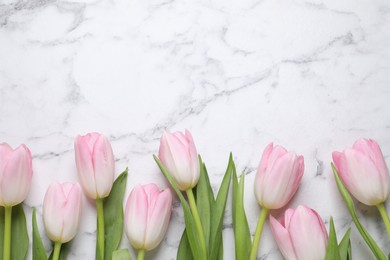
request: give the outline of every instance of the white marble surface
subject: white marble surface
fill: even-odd
[[[40,215],[44,193],[51,182],[77,181],[74,159],[73,142],[76,135],[96,130],[110,137],[117,160],[117,175],[129,165],[126,197],[136,184],[155,182],[163,188],[166,184],[151,156],[158,152],[159,138],[165,129],[173,131],[189,128],[208,168],[213,187],[217,190],[226,166],[228,155],[231,150],[239,171],[244,170],[247,175],[245,204],[252,234],[259,212],[253,193],[253,182],[256,168],[264,147],[272,141],[305,156],[305,173],[299,191],[289,205],[293,207],[304,204],[316,209],[328,224],[330,216],[334,217],[339,238],[351,224],[351,219],[339,194],[330,170],[331,152],[351,146],[355,139],[363,137],[375,138],[380,144],[389,165],[390,158],[390,2],[370,0],[294,0],[224,0],[200,1],[154,0],[149,1],[117,0],[60,1],[56,0],[0,0],[0,141],[9,143],[14,147],[24,142],[32,151],[34,172],[32,188],[25,204],[27,218],[31,220],[31,207],[36,207]],[[85,198],[82,225],[73,245],[68,259],[94,259],[95,235],[95,210],[92,202]],[[149,259],[174,259],[183,227],[183,215],[180,206],[176,203],[167,237],[157,249],[147,254]],[[390,245],[376,209],[357,204],[362,221],[386,253],[390,253]],[[259,259],[282,259],[266,223],[260,246]],[[225,259],[233,259],[234,253],[230,203],[228,204],[224,227]],[[352,223],[352,243],[354,259],[374,259]],[[124,236],[121,247],[130,247]],[[50,250],[50,242],[45,237],[45,247]]]

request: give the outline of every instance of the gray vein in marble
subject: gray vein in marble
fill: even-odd
[[[324,53],[336,45],[340,43],[342,46],[355,45],[361,40],[358,41],[354,39],[354,35],[350,32],[349,33],[339,36],[336,37],[327,43],[323,46],[320,47],[312,53],[304,55],[301,57],[299,57],[291,59],[282,60],[281,63],[291,63],[300,65],[301,64],[306,64],[314,62],[324,61],[327,59],[322,58],[318,58],[318,56]]]
[[[161,132],[167,129],[173,129],[175,124],[189,117],[193,116],[198,115],[209,105],[213,103],[217,100],[221,98],[226,98],[236,93],[244,90],[248,88],[256,86],[256,84],[268,78],[271,74],[271,70],[268,70],[259,76],[252,78],[246,78],[244,84],[237,88],[230,90],[223,90],[213,94],[212,96],[201,100],[192,100],[191,98],[185,99],[179,104],[180,110],[173,111],[172,114],[167,115],[165,119],[157,123],[155,127],[151,128],[140,134],[130,133],[124,135],[118,136],[111,136],[113,140],[121,140],[121,139],[135,136],[141,141],[147,143],[153,140],[159,140]]]

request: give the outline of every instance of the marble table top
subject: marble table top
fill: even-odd
[[[348,227],[352,227],[351,240],[354,259],[374,259],[355,227],[335,184],[330,168],[331,152],[351,146],[356,139],[364,137],[375,138],[381,146],[386,160],[390,165],[390,1],[346,0],[342,1],[322,0],[228,0],[194,1],[160,0],[142,1],[120,0],[0,0],[0,142],[8,142],[13,148],[24,142],[32,151],[34,175],[31,190],[25,204],[28,226],[31,231],[31,207],[37,207],[38,225],[44,235],[41,217],[43,197],[48,186],[54,181],[77,182],[73,145],[75,135],[96,131],[109,136],[116,158],[116,175],[130,167],[125,198],[135,185],[153,182],[164,188],[167,184],[151,157],[158,152],[159,138],[164,130],[174,131],[188,129],[192,132],[199,152],[206,163],[214,190],[218,189],[231,151],[239,171],[246,173],[245,207],[253,235],[260,210],[253,194],[253,181],[263,149],[271,141],[305,156],[305,173],[299,189],[289,208],[302,204],[314,208],[323,218],[328,228],[330,216],[334,217],[337,233],[340,239]],[[94,203],[84,197],[81,227],[72,245],[68,259],[94,259],[96,223]],[[147,254],[147,259],[174,259],[184,225],[182,209],[176,200],[167,236],[158,248]],[[390,253],[390,244],[377,209],[356,203],[362,222],[385,252]],[[282,258],[266,222],[257,259],[269,260]],[[229,197],[223,229],[225,259],[234,259],[234,241]],[[134,257],[135,252],[124,235],[120,247],[128,247]],[[50,251],[50,241],[44,236],[45,248]],[[277,210],[274,215],[278,217],[283,213]]]

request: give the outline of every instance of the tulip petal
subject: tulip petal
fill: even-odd
[[[280,157],[267,169],[267,173],[269,172],[271,173],[265,175],[264,183],[268,184],[263,186],[263,206],[269,209],[275,209],[283,207],[292,197],[295,193],[298,187],[296,184],[299,184],[301,175],[297,172],[293,172],[295,161],[296,163],[296,155],[292,153],[286,153]],[[298,181],[294,180],[298,178]],[[293,186],[294,183],[297,186]]]
[[[344,181],[342,182],[345,183],[349,182],[349,173],[348,164],[344,154],[342,152],[334,151],[332,154],[332,158],[335,166],[337,170],[339,173],[340,178]]]
[[[187,146],[188,145],[188,141],[186,135],[179,131],[176,132],[172,134],[178,139],[176,140],[180,141],[183,146]]]
[[[353,148],[348,148],[341,153],[339,152],[334,152],[333,157],[339,176],[349,191],[356,199],[365,204],[370,205],[377,205],[387,200],[390,192],[390,178],[388,169],[384,160],[383,155],[379,146],[374,140],[368,139],[359,139],[354,143]]]
[[[88,146],[88,150],[91,151],[93,151],[95,144],[101,136],[101,134],[94,132],[90,133],[89,133],[83,137],[84,139],[84,140]]]
[[[62,210],[65,204],[66,204],[66,200],[62,191],[62,186],[58,183],[54,183],[49,186],[44,198],[43,211],[43,219],[45,227],[46,232],[48,236],[51,240],[56,242],[61,241],[62,237],[63,229],[63,223],[64,219],[62,214]]]
[[[147,250],[151,250],[158,246],[158,245],[164,237],[167,230],[170,218],[171,213],[172,201],[172,197],[171,193],[169,189],[165,189],[165,190],[158,194],[153,198],[149,207],[150,207],[148,219],[148,223],[146,231],[145,246]]]
[[[298,206],[294,213],[291,217],[289,228],[288,230],[297,258],[301,260],[323,260],[325,256],[326,252],[327,240],[327,233],[323,223],[319,215],[313,210],[303,206]]]
[[[350,192],[354,195],[353,196],[363,203],[367,205],[376,205],[382,202],[388,198],[383,198],[384,193],[382,185],[382,179],[377,169],[372,161],[367,157],[361,153],[357,151],[350,149],[346,149],[344,152],[345,158],[347,158],[347,166],[350,172],[348,175],[348,179],[344,178],[347,176],[342,172],[340,172],[340,176]]]
[[[53,183],[48,189],[45,195],[43,207],[43,219],[45,227],[45,230],[48,236],[52,241],[57,242],[65,243],[71,240],[76,235],[79,223],[81,208],[81,189],[79,184],[63,183],[65,184]]]
[[[77,232],[80,220],[81,206],[81,189],[79,184],[73,184],[67,183],[62,185],[63,192],[66,198],[66,203],[67,204],[63,205],[62,211],[63,223],[64,227],[62,235],[62,243],[65,243],[73,239]]]
[[[267,170],[269,165],[269,157],[270,157],[273,150],[273,143],[269,143],[271,144],[268,144],[263,152],[255,178],[254,187],[255,195],[257,200],[260,204],[260,205],[264,206],[263,200],[264,196],[265,182],[266,176],[268,172]]]
[[[295,161],[294,162],[290,182],[289,186],[292,187],[292,191],[287,199],[287,201],[290,201],[296,192],[302,179],[304,171],[304,157],[300,155],[301,156],[297,156]]]
[[[179,132],[172,133],[164,132],[160,140],[159,157],[162,162],[177,184],[180,190],[186,190],[194,187],[198,182],[200,174],[200,168],[196,148],[190,132],[186,129],[185,136],[183,133]]]
[[[193,138],[191,134],[188,130],[185,130],[185,135],[188,141],[189,155],[190,159],[189,160],[190,164],[191,172],[195,174],[192,175],[192,185],[190,186],[194,186],[198,183],[200,176],[200,167],[199,162],[198,155],[195,144]]]
[[[269,158],[273,150],[273,143],[269,143],[264,150],[259,164],[258,171],[262,173],[265,173],[268,165],[269,163]]]
[[[259,169],[261,168],[258,168],[257,173],[255,177],[254,186],[254,191],[256,199],[260,205],[264,206],[263,199],[263,191],[264,187],[263,187],[265,176],[264,172]]]
[[[289,154],[289,152],[283,147],[276,145],[275,147],[274,145],[272,152],[269,156],[268,161],[268,165],[271,167],[273,167],[279,159],[287,154]]]
[[[369,158],[374,162],[376,161],[376,157],[375,153],[378,152],[379,147],[372,142],[372,140],[362,139],[358,139],[354,144],[352,148],[354,149],[352,150],[358,151],[365,155],[365,156]]]
[[[149,209],[150,208],[152,208],[156,202],[158,195],[159,197],[160,191],[156,184],[152,183],[151,184],[147,184],[142,186],[145,193],[147,197],[147,201]],[[150,212],[149,210],[149,215],[147,216],[150,216]]]
[[[75,158],[78,176],[81,184],[88,197],[95,199],[97,198],[96,183],[94,173],[94,169],[92,161],[92,151],[90,148],[90,144],[89,139],[85,136],[77,136],[75,140]]]
[[[353,149],[359,151],[372,160],[374,164],[378,171],[378,173],[381,179],[382,193],[382,197],[387,199],[389,195],[390,179],[389,172],[381,150],[378,144],[374,140],[370,139],[358,139],[353,146]]]
[[[80,182],[84,189],[87,195],[92,199],[96,199],[96,193],[95,178],[93,166],[91,158],[92,158],[91,151],[89,147],[89,143],[84,136],[77,136],[75,142],[75,152],[77,172],[79,177]]]
[[[115,161],[112,149],[110,144],[107,138],[101,135],[97,138],[93,148],[92,154],[92,158],[94,170],[96,185],[96,191],[99,198],[103,198],[108,196],[111,190],[113,184],[115,172]]]
[[[168,140],[168,136],[171,135],[170,133],[166,132],[164,132],[160,140],[159,155],[160,160],[162,161],[164,165],[173,176],[176,174],[177,170],[174,162],[175,162],[169,146]]]
[[[185,145],[181,142],[180,138],[172,134],[167,134],[166,138],[174,164],[175,171],[171,172],[181,190],[186,190],[192,183],[193,178],[191,170],[189,166],[189,153]]]
[[[281,225],[271,214],[269,218],[270,222],[270,227],[276,242],[277,242],[279,248],[285,259],[290,260],[296,260],[298,259],[295,254],[293,245],[289,234],[286,228]]]
[[[145,238],[145,234],[147,226],[148,210],[148,199],[146,194],[142,186],[138,185],[131,192],[127,201],[125,216],[126,214],[125,222],[125,226],[126,234],[130,242],[135,248],[140,249],[144,248]]]
[[[0,146],[0,183],[2,178],[5,165],[8,160],[8,158],[12,155],[13,149],[6,143],[1,143]]]
[[[384,159],[383,154],[379,146],[375,141],[371,140],[369,140],[369,144],[371,149],[373,153],[373,158],[372,158],[379,171],[382,174],[380,175],[387,177],[384,179],[388,179],[389,175],[389,173],[388,168]]]
[[[286,210],[284,214],[284,218],[281,224],[282,224],[288,231],[289,227],[291,221],[291,218],[294,213],[295,210],[291,208],[290,208]]]
[[[304,168],[304,160],[303,156],[297,156],[293,154],[291,162],[291,168],[287,171],[291,173],[288,176],[286,184],[286,190],[283,194],[281,201],[285,201],[284,202],[283,206],[287,204],[292,198],[295,194],[298,188],[300,183],[303,176]]]
[[[1,188],[2,198],[4,205],[11,206],[17,205],[23,201],[26,197],[28,193],[30,187],[32,176],[32,161],[31,154],[29,150],[26,146],[22,145],[15,149],[12,153],[8,158],[7,162],[4,166],[4,170],[1,182]]]

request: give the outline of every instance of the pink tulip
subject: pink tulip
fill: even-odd
[[[115,171],[115,165],[113,152],[110,144],[107,138],[100,134],[96,133],[90,133],[84,136],[77,136],[75,142],[75,156],[78,175],[81,184],[88,197],[92,199],[100,199],[108,196],[111,190],[113,184]]]
[[[280,224],[271,214],[270,219],[270,224],[271,230],[281,252],[286,260],[323,260],[325,256],[328,237],[326,229],[321,218],[316,211],[304,206],[299,206],[295,209],[287,209],[284,215],[284,219]]]
[[[57,183],[52,183],[49,187],[45,195],[43,207],[43,219],[46,232],[50,239],[55,242],[65,243],[73,239],[77,232],[79,224],[81,208],[81,189],[78,183],[74,184],[68,183],[61,184]]]
[[[259,165],[255,179],[255,195],[258,202],[261,206],[267,209],[277,209],[286,205],[296,192],[303,175],[304,169],[304,160],[303,156],[297,156],[295,153],[289,152],[284,148],[280,146],[275,146],[271,143],[265,148]]]
[[[164,237],[167,230],[171,214],[172,200],[172,196],[170,190],[166,189],[162,191],[154,184],[149,184],[143,186],[139,185],[134,188],[128,198],[125,211],[125,228],[126,234],[131,244],[138,249],[151,250],[158,246],[158,245]]]
[[[165,132],[162,136],[160,141],[159,158],[175,180],[180,190],[184,191],[193,188],[198,182],[200,175],[200,169],[197,151],[191,134],[187,129],[184,134],[180,132],[171,133]]]
[[[2,143],[0,146],[0,205],[10,207],[18,204],[25,200],[30,188],[32,177],[32,158],[30,150],[25,145],[21,145],[14,150],[6,143]]]
[[[334,163],[338,171],[340,177],[346,187],[355,198],[366,205],[377,205],[386,201],[389,196],[389,191],[390,181],[389,172],[383,157],[380,147],[374,140],[368,139],[359,139],[354,144],[352,148],[348,148],[341,152],[334,151],[332,155]]]

